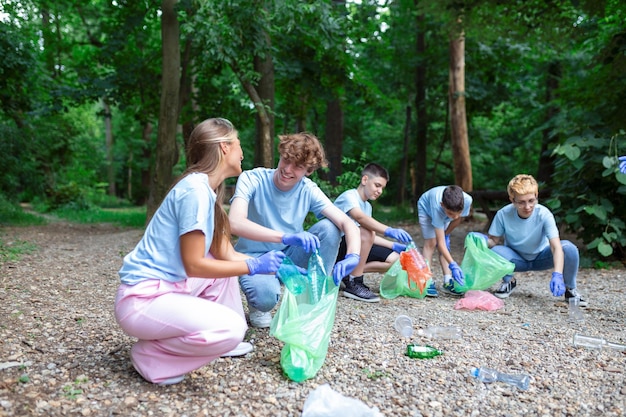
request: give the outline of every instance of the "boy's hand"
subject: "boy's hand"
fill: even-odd
[[[456,262],[449,263],[449,267],[451,271],[452,277],[458,284],[462,286],[465,284],[463,271],[461,269]]]
[[[565,292],[565,286],[563,277],[562,273],[557,272],[553,272],[552,277],[550,283],[550,289],[554,297],[555,296],[562,296]]]
[[[334,284],[338,286],[342,279],[350,274],[355,268],[358,264],[360,260],[360,255],[353,253],[347,254],[345,258],[340,262],[336,263],[333,269],[333,278]]]
[[[318,237],[308,232],[304,231],[303,232],[292,234],[287,234],[283,235],[282,239],[282,243],[289,246],[296,245],[301,247],[308,253],[313,252],[319,248],[320,242]]]
[[[406,245],[400,243],[394,242],[392,246],[392,250],[395,252],[400,253],[405,251],[406,249]]]
[[[275,273],[279,269],[281,264],[283,260],[286,256],[283,252],[279,251],[271,251],[257,258],[250,258],[245,261],[249,269],[249,275],[264,274]]]
[[[388,227],[384,232],[384,236],[392,238],[403,243],[408,243],[412,241],[413,240],[410,234],[404,230],[403,229],[395,228]]]

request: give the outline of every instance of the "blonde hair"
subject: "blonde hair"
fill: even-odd
[[[538,184],[532,175],[522,174],[518,174],[508,182],[507,191],[510,199],[514,199],[516,195],[520,195],[533,194],[536,196],[538,195]]]
[[[194,128],[189,137],[186,146],[187,167],[177,181],[192,173],[198,172],[206,174],[210,177],[220,166],[223,158],[220,143],[230,143],[238,139],[238,132],[229,120],[222,118],[212,118],[203,121]],[[221,183],[216,187],[215,227],[211,247],[212,253],[218,253],[225,239],[231,240],[231,231],[227,214],[223,207],[225,185]]]
[[[278,148],[280,157],[295,164],[305,166],[310,173],[321,167],[326,167],[327,163],[324,150],[318,139],[315,135],[308,133],[295,133],[297,134],[279,135],[280,142]]]

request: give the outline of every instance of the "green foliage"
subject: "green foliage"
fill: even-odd
[[[617,155],[626,154],[626,148],[619,149],[617,144],[626,140],[626,132],[622,131],[613,137],[604,137],[601,133],[589,130],[582,136],[572,136],[564,144],[557,147],[553,153],[564,157],[558,160],[556,188],[551,197],[553,199],[552,206],[556,215],[562,220],[580,237],[590,250],[595,250],[603,258],[615,257],[620,260],[626,258],[626,216],[623,209],[626,205],[626,175],[619,172]]]
[[[56,216],[74,222],[86,224],[109,223],[120,226],[125,227],[144,228],[146,221],[146,207],[140,207],[114,208],[105,209],[97,207],[91,207],[87,209],[77,210],[71,207],[64,207],[51,212]]]
[[[16,226],[23,226],[42,225],[46,223],[46,221],[43,217],[24,212],[21,207],[17,204],[8,200],[4,194],[0,194],[0,226],[5,226],[9,225]]]

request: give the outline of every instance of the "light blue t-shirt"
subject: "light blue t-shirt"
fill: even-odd
[[[349,212],[354,208],[358,208],[364,212],[368,216],[372,217],[372,207],[368,200],[363,201],[359,194],[357,189],[352,189],[344,192],[335,200],[334,204],[345,213],[350,216]],[[357,221],[353,219],[356,225],[360,227],[360,225]]]
[[[514,204],[509,204],[501,209],[497,212],[489,229],[489,235],[497,237],[504,237],[504,244],[514,250],[527,260],[534,260],[539,253],[549,246],[549,240],[555,237],[559,237],[559,232],[553,215],[549,209],[543,205],[537,204],[530,217],[526,219],[519,217],[517,210]]]
[[[445,229],[452,220],[445,213],[444,209],[441,205],[443,197],[443,193],[447,186],[439,186],[434,187],[422,194],[418,201],[418,213],[421,215],[426,215],[431,218],[432,226],[436,229]],[[464,205],[461,217],[466,217],[470,214],[471,205],[473,201],[472,197],[463,191]]]
[[[305,177],[290,190],[285,192],[278,189],[274,183],[273,176],[276,169],[262,168],[257,168],[244,172],[239,176],[234,194],[230,201],[232,202],[235,198],[242,198],[248,202],[248,219],[267,228],[286,233],[298,233],[304,230],[304,222],[308,213],[313,212],[318,219],[322,216],[321,212],[333,204],[313,180]],[[274,250],[283,250],[286,246],[281,243],[262,242],[240,237],[236,244],[235,249],[240,252],[254,256]]]
[[[180,181],[170,190],[150,221],[142,238],[133,251],[126,255],[119,273],[122,284],[134,285],[146,279],[157,279],[173,282],[183,281],[188,278],[182,262],[179,237],[191,231],[198,230],[205,234],[205,253],[207,255],[212,242],[214,229],[214,213],[216,201],[216,193],[210,188],[207,174],[193,173],[188,175]]]

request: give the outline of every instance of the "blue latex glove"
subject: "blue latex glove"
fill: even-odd
[[[343,260],[335,264],[333,271],[333,279],[334,283],[338,286],[342,279],[350,274],[358,264],[360,260],[360,255],[352,253],[347,255]]]
[[[450,251],[450,235],[445,235],[445,242],[447,250]]]
[[[245,261],[249,269],[249,275],[262,274],[266,274],[275,273],[280,267],[282,262],[286,255],[280,251],[271,251],[257,258],[250,258]]]
[[[302,247],[307,253],[313,252],[319,248],[320,242],[318,237],[308,232],[304,231],[299,233],[291,234],[287,234],[283,235],[282,239],[282,243],[286,245],[293,246],[293,245]]]
[[[394,242],[392,250],[395,252],[399,252],[397,253],[404,252],[406,249],[406,245],[399,243]]]
[[[403,243],[408,243],[412,241],[413,240],[410,234],[402,229],[389,227],[384,231],[384,236],[392,238]]]
[[[463,272],[456,262],[449,263],[449,267],[451,271],[452,277],[459,285],[463,286],[465,283],[464,276]]]
[[[485,242],[488,242],[488,235],[478,232],[471,232],[467,234],[485,239]]]
[[[550,283],[550,289],[554,297],[555,296],[560,296],[564,295],[565,291],[565,286],[563,277],[562,273],[557,272],[553,272],[552,277]]]
[[[626,174],[626,155],[618,158],[620,162],[619,167],[620,172],[624,174]]]

